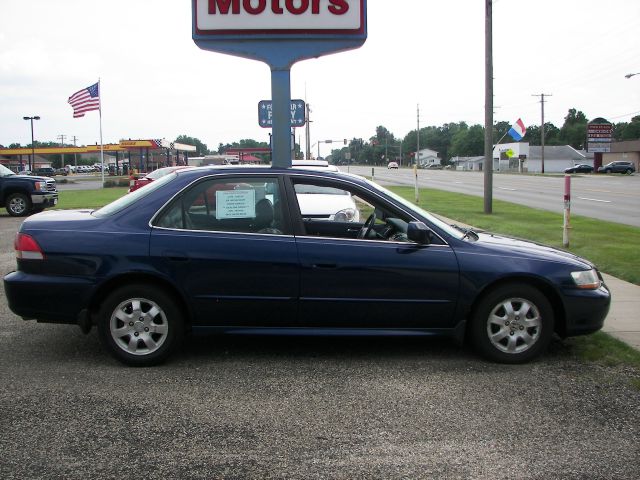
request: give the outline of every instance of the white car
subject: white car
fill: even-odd
[[[302,216],[309,219],[320,220],[350,222],[360,222],[360,213],[353,198],[349,192],[343,190],[327,187],[311,185],[296,185],[295,189]],[[323,160],[292,160],[292,167],[296,169],[304,169],[339,172],[339,168]]]
[[[397,162],[389,162],[387,166],[388,169],[398,169],[399,167]]]

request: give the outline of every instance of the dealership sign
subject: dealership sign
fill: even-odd
[[[597,118],[587,124],[587,151],[595,153],[609,153],[613,134],[613,125],[604,118]]]
[[[203,35],[256,34],[260,35],[268,34],[297,35],[301,34],[358,35],[364,33],[364,0],[359,0],[196,0],[195,22],[196,32]]]
[[[272,129],[272,166],[291,167],[291,146],[290,129],[292,125],[290,69],[296,62],[329,54],[356,49],[363,45],[367,37],[366,0],[192,0],[192,38],[198,47],[205,50],[261,61],[271,68],[271,82],[272,104],[268,114]]]

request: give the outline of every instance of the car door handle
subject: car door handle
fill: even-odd
[[[314,264],[313,263],[312,268],[317,269],[335,269],[337,268],[337,264],[322,264],[318,263],[320,264]]]
[[[170,251],[166,251],[168,252],[164,252],[162,256],[170,261],[175,262],[185,262],[189,261],[189,257],[185,254],[180,252]]]

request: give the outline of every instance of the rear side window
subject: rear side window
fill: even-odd
[[[192,185],[175,198],[173,202],[164,209],[153,224],[158,227],[172,229],[250,233],[282,235],[286,230],[283,221],[281,191],[277,178],[234,178],[233,177],[208,179]]]

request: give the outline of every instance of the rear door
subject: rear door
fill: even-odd
[[[194,313],[194,326],[246,326],[259,327],[290,326],[295,324],[296,308],[299,291],[299,267],[295,241],[283,210],[281,181],[277,176],[259,175],[212,176],[189,187],[169,204],[154,222],[151,238],[151,255],[162,271],[180,285]]]

